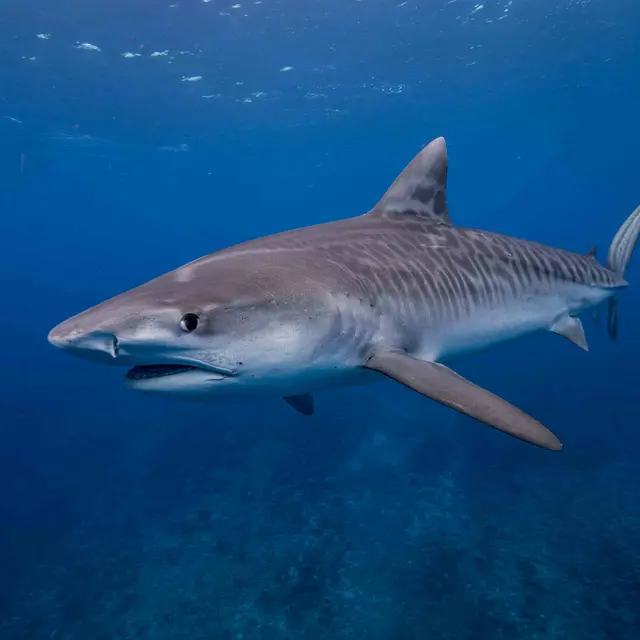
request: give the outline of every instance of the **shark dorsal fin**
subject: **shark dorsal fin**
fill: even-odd
[[[382,198],[368,214],[387,217],[399,214],[412,215],[422,218],[427,218],[440,223],[451,224],[446,203],[446,188],[448,161],[445,139],[440,137],[428,144],[411,162],[397,178]]]

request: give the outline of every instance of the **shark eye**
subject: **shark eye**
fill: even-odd
[[[180,326],[183,331],[188,332],[193,332],[197,327],[199,322],[199,318],[196,314],[192,313],[186,313],[182,318],[180,322]]]

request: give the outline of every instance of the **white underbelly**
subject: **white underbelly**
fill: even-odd
[[[472,314],[457,321],[436,328],[428,333],[420,343],[420,353],[416,354],[420,358],[435,361],[484,349],[496,344],[541,330],[549,330],[558,319],[568,314],[576,315],[596,306],[612,295],[613,291],[598,288],[569,285],[564,290],[556,292],[552,295],[533,295],[527,298],[519,298],[497,308],[477,308]]]
[[[378,374],[358,366],[350,366],[332,369],[300,368],[289,375],[272,376],[238,379],[232,381],[226,386],[225,393],[245,393],[276,395],[296,395],[310,392],[362,385],[377,381],[382,378]]]

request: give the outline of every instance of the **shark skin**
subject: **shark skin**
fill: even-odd
[[[445,140],[438,138],[425,147],[408,165],[372,210],[359,216],[269,235],[214,252],[73,316],[51,330],[48,342],[73,355],[100,363],[127,366],[126,383],[134,390],[190,400],[210,400],[231,394],[276,393],[305,416],[314,413],[313,391],[392,379],[428,397],[524,441],[555,451],[562,447],[558,438],[538,421],[492,393],[464,379],[443,364],[456,357],[537,331],[556,332],[584,349],[588,349],[579,315],[609,300],[609,334],[617,334],[617,294],[628,285],[623,276],[640,233],[640,207],[631,214],[612,242],[606,267],[596,261],[594,250],[582,255],[500,234],[452,225],[445,200],[448,163]]]

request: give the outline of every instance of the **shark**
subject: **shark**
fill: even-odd
[[[604,265],[597,262],[595,249],[579,254],[523,239],[453,224],[447,205],[448,156],[445,138],[438,138],[423,147],[370,210],[356,216],[259,237],[206,255],[68,318],[49,331],[48,342],[68,353],[100,364],[127,366],[126,383],[132,390],[190,400],[211,400],[234,394],[275,394],[303,415],[313,415],[315,391],[392,380],[495,429],[547,450],[561,450],[561,441],[550,429],[511,403],[456,373],[448,364],[459,357],[538,331],[556,333],[587,351],[588,347],[580,316],[606,302],[610,337],[617,337],[618,295],[628,284],[624,276],[640,233],[640,207],[636,208],[615,234]]]

